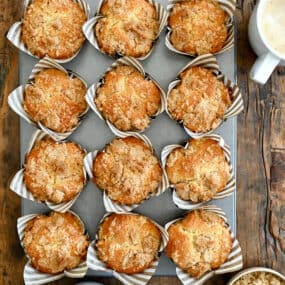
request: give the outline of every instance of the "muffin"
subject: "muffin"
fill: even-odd
[[[150,267],[152,263],[157,257],[162,239],[160,231],[154,223],[146,217],[141,215],[125,214],[119,214],[113,213],[105,218],[101,224],[98,233],[98,238],[95,247],[98,258],[108,266],[106,267],[121,273],[131,274],[140,273]]]
[[[146,199],[152,194],[156,193],[162,180],[162,170],[158,159],[152,152],[152,151],[142,140],[135,137],[128,137],[115,139],[102,151],[98,153],[93,163],[93,181],[98,187],[106,192],[110,199],[117,203],[127,205],[131,205],[139,203]]]
[[[228,33],[226,23],[228,19],[227,15],[216,0],[189,0],[187,1],[181,1],[175,4],[172,9],[169,16],[168,24],[171,30],[170,37],[170,41],[176,50],[194,55],[200,55],[210,53],[214,54],[220,51],[225,44]]]
[[[48,216],[44,215],[38,215],[27,223],[24,232],[24,236],[22,242],[24,249],[30,260],[33,267],[39,271],[44,273],[53,274],[61,273],[65,270],[69,270],[75,268],[86,259],[87,249],[89,244],[89,240],[88,236],[84,234],[84,229],[80,220],[74,215],[68,212],[64,213],[52,212]]]
[[[231,94],[229,90],[209,69],[201,67],[194,66],[183,71],[180,75],[181,82],[170,91],[167,101],[169,113],[173,119],[183,123],[184,126],[193,132],[200,133],[204,133],[215,129],[222,122],[224,114],[231,104],[232,103]]]
[[[105,53],[111,56],[124,55],[135,57],[142,57],[148,54],[152,48],[154,42],[158,36],[159,26],[159,20],[154,5],[147,0],[105,0],[101,6],[99,14],[104,17],[100,18],[95,26],[95,35],[100,49]]]
[[[175,222],[168,229],[169,241],[166,247],[166,255],[173,260],[175,264],[194,278],[199,278],[207,272],[219,268],[224,263],[225,263],[231,251],[233,243],[230,231],[224,220],[215,213],[202,210],[196,210],[189,213],[186,217]]]
[[[161,104],[160,91],[156,84],[146,78],[137,70],[131,66],[117,66],[106,73],[103,84],[97,89],[95,103],[98,109],[106,120],[110,121],[116,128],[122,131],[142,131],[149,126],[151,119],[158,111]]]
[[[57,143],[48,137],[35,143],[34,147],[32,149],[26,156],[25,161],[24,182],[28,191],[32,193],[35,198],[41,201],[46,201],[58,204],[63,202],[67,202],[73,199],[76,195],[82,191],[85,183],[85,176],[83,168],[83,161],[85,153],[78,145],[72,142],[65,142]]]
[[[43,124],[46,127],[54,131],[63,133],[71,130],[78,125],[80,116],[84,113],[87,107],[87,104],[85,100],[85,94],[87,90],[86,86],[79,78],[75,77],[71,78],[69,75],[62,71],[57,69],[45,69],[36,74],[33,84],[28,84],[25,89],[23,105],[24,109],[33,121]]]
[[[189,200],[193,202],[203,202],[211,200],[215,194],[221,192],[225,187],[231,176],[229,163],[227,161],[223,150],[215,140],[207,138],[201,138],[203,139],[189,140],[187,148],[177,148],[172,151],[167,158],[166,163],[166,171],[170,184],[174,187],[177,194],[182,200]]]
[[[48,56],[54,59],[66,59],[71,57],[77,53],[81,47],[85,39],[82,31],[82,27],[87,18],[84,11],[79,4],[72,0],[32,0],[26,10],[23,21],[21,39],[29,51],[34,55],[40,58]]]

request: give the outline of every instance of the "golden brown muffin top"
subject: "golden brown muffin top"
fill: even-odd
[[[220,124],[225,113],[228,108],[232,103],[230,94],[228,89],[209,69],[195,66],[187,69],[180,74],[181,82],[175,87],[171,91],[168,97],[168,110],[174,120],[182,121],[184,125],[193,132],[206,132],[216,128]]]
[[[28,50],[34,55],[42,58],[47,55],[54,59],[66,59],[74,55],[81,47],[85,39],[82,31],[82,27],[87,18],[83,10],[78,4],[71,0],[33,0],[27,8],[22,25],[22,33],[21,37]]]
[[[169,241],[166,248],[166,255],[173,260],[181,269],[185,271],[191,276],[195,278],[199,278],[207,272],[219,268],[227,260],[232,248],[232,240],[230,231],[224,220],[215,213],[202,210],[196,210],[191,212],[184,218],[171,225],[168,230],[169,237]]]
[[[230,178],[230,168],[225,156],[224,151],[215,140],[206,138],[189,140],[187,148],[178,148],[172,151],[168,157],[166,163],[166,170],[169,181],[174,187],[179,197],[184,200],[190,200],[194,202],[202,202],[211,200],[215,194],[222,191],[225,187]]]
[[[87,106],[85,99],[86,87],[82,81],[78,78],[72,78],[64,72],[56,69],[44,69],[37,74],[34,79],[34,83],[26,85],[24,99],[23,105],[25,110],[32,119],[37,122],[41,122],[45,126],[50,129],[57,132],[67,132],[72,130],[79,122],[79,116],[86,110]]]
[[[156,192],[162,179],[162,170],[158,159],[143,141],[134,137],[127,137],[115,139],[106,147],[104,151],[98,153],[93,163],[93,181],[99,188],[106,191],[108,196],[114,201],[121,204],[130,205],[139,203],[150,196],[151,194]]]
[[[42,201],[48,201],[58,204],[72,200],[77,194],[83,190],[85,179],[83,168],[83,161],[85,153],[78,145],[72,142],[67,142],[57,143],[49,138],[37,142],[30,152],[26,155],[24,177],[24,182],[28,190],[32,193],[34,197]]]
[[[27,223],[23,239],[23,245],[25,250],[31,261],[32,266],[39,271],[44,273],[55,274],[77,267],[80,263],[86,259],[87,250],[89,243],[89,239],[87,235],[84,235],[84,230],[83,226],[78,218],[69,212],[63,213],[55,212],[51,212],[49,216],[43,215],[38,215]]]
[[[158,35],[159,23],[154,6],[146,0],[105,0],[100,10],[100,14],[105,16],[99,20],[95,26],[95,33],[99,47],[107,54],[113,56],[117,54],[135,57],[141,57],[146,55],[151,49],[154,42]]]
[[[119,130],[126,131],[141,131],[145,129],[149,126],[151,120],[151,116],[155,115],[159,109],[161,103],[160,92],[159,88],[150,80],[144,78],[142,74],[132,66],[118,66],[109,71],[105,76],[103,85],[97,89],[97,95],[95,99],[95,103],[98,109],[106,119],[116,126]]]
[[[168,24],[172,30],[170,37],[170,41],[177,50],[195,55],[199,55],[219,52],[223,47],[227,38],[227,26],[226,28],[227,15],[222,8],[221,8],[216,0],[190,0],[186,1],[182,1],[174,5],[170,13]]]
[[[151,266],[152,262],[156,259],[162,239],[160,231],[156,225],[146,217],[141,215],[119,214],[113,213],[104,219],[104,220],[100,226],[98,233],[98,239],[95,246],[98,258],[110,268],[120,273],[133,274],[142,272]]]

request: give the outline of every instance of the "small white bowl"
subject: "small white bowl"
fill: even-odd
[[[270,273],[275,276],[280,278],[283,281],[285,281],[285,276],[278,272],[272,269],[263,267],[250,267],[252,268],[248,268],[241,271],[235,275],[228,281],[227,285],[232,285],[242,277],[248,274],[258,272],[263,272]]]

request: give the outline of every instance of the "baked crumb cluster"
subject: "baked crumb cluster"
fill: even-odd
[[[46,138],[36,143],[30,152],[26,156],[25,162],[24,181],[27,188],[33,195],[33,196],[41,201],[48,201],[56,204],[72,200],[75,196],[83,190],[85,179],[83,168],[83,160],[85,153],[77,144],[70,142],[65,142],[57,143],[50,138]]]
[[[42,123],[46,127],[57,132],[67,132],[72,130],[79,122],[80,115],[85,112],[87,105],[85,98],[85,94],[87,89],[84,83],[78,77],[72,78],[64,72],[57,69],[44,69],[35,76],[33,83],[27,85],[25,89],[23,106],[28,115],[30,116],[33,121]]]
[[[95,27],[95,33],[99,47],[103,51],[109,55],[114,56],[117,54],[135,57],[141,57],[146,55],[151,50],[152,46],[158,35],[159,23],[156,12],[155,7],[146,0],[105,0],[100,10],[100,14],[104,18],[99,19]]]
[[[123,214],[117,214],[113,213],[104,219],[104,220],[100,226],[98,233],[98,239],[95,246],[98,258],[106,264],[110,268],[118,272],[130,274],[139,273],[150,267],[152,263],[157,257],[160,245],[162,240],[160,231],[154,223],[153,223],[147,218],[141,215]]]
[[[194,202],[203,202],[211,200],[215,194],[221,192],[225,187],[230,178],[230,167],[226,159],[223,149],[219,146],[218,142],[212,139],[202,138],[204,139],[189,140],[187,148],[178,148],[172,151],[168,157],[166,163],[166,170],[170,184],[174,186],[176,192],[181,199],[186,200],[190,200]]]
[[[125,138],[114,139],[103,151],[98,153],[93,164],[93,181],[100,189],[105,190],[110,198],[116,202],[123,204],[130,205],[142,202],[145,199],[150,195],[156,192],[162,179],[162,170],[158,159],[143,141],[134,137],[127,137]]]
[[[105,119],[109,120],[117,129],[124,131],[141,131],[145,129],[149,126],[151,120],[151,116],[153,116],[158,112],[161,103],[160,92],[159,88],[151,80],[147,79],[137,70],[131,66],[117,66],[107,73],[104,78],[104,83],[97,90],[97,95],[95,99],[95,103],[99,111],[101,112]]]
[[[184,218],[171,225],[168,230],[169,237],[169,241],[166,248],[166,254],[182,269],[195,278],[199,278],[207,272],[219,268],[224,263],[225,263],[232,248],[232,240],[230,231],[224,220],[215,213],[202,210],[196,210],[191,212]]]
[[[181,82],[175,87],[171,91],[168,97],[168,111],[173,119],[183,123],[185,127],[194,132],[206,132],[215,129],[221,122],[226,111],[232,103],[230,93],[228,89],[209,69],[195,66],[187,69],[180,74]]]
[[[77,267],[80,263],[86,259],[87,249],[89,244],[89,240],[88,236],[84,234],[84,228],[79,219],[74,215],[68,212],[64,213],[52,212],[49,216],[43,215],[38,215],[30,221],[27,224],[22,242],[25,250],[31,261],[33,267],[43,273],[55,274]]]
[[[234,285],[285,285],[285,281],[281,280],[279,277],[272,274],[268,272],[251,272],[253,273],[249,273],[241,277],[236,281],[235,280]]]
[[[22,26],[22,33],[21,38],[27,48],[32,54],[41,58],[47,55],[54,59],[66,59],[76,54],[76,53],[81,47],[85,39],[82,31],[82,27],[87,18],[84,11],[75,1],[69,0],[33,0],[26,10]]]
[[[223,47],[226,41],[228,32],[226,27],[227,15],[223,9],[220,6],[216,0],[189,0],[187,1],[181,1],[175,4],[174,5],[170,13],[168,24],[172,31],[170,35],[170,41],[177,50],[194,55],[199,55],[219,52]]]

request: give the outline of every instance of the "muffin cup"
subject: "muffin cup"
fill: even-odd
[[[217,0],[221,8],[225,11],[229,18],[226,24],[227,29],[228,33],[227,38],[224,45],[222,49],[216,53],[214,54],[219,54],[224,52],[230,49],[234,46],[234,16],[235,10],[236,0]],[[170,40],[170,36],[172,32],[172,29],[167,24],[167,31],[165,39],[165,44],[168,49],[176,53],[193,57],[197,57],[197,55],[188,53],[181,51],[180,51],[173,46]],[[181,2],[186,1],[184,0],[169,0],[168,3],[167,7],[168,15],[170,15],[172,9],[175,4]]]
[[[46,204],[50,209],[59,212],[63,212],[61,213],[68,211],[76,201],[79,196],[81,192],[78,193],[72,200],[58,204],[56,204],[52,202],[47,201],[43,202],[34,197],[32,193],[27,189],[25,184],[24,181],[24,177],[25,165],[23,165],[23,166],[15,175],[12,180],[10,184],[10,189],[18,195],[24,198],[32,201]],[[43,139],[48,135],[38,129],[33,135],[31,142],[26,153],[28,154],[32,149],[34,147],[35,143]],[[83,166],[84,178],[85,176],[84,186],[86,185],[87,181],[87,176],[85,168]],[[83,149],[85,153],[87,153],[85,149]],[[63,143],[61,142],[56,142],[59,143]]]
[[[170,93],[175,87],[181,83],[181,78],[180,76],[182,72],[191,67],[197,66],[209,69],[217,78],[218,80],[222,81],[227,88],[231,91],[232,103],[226,111],[224,115],[221,119],[221,121],[216,127],[211,130],[207,132],[194,132],[189,129],[184,125],[183,121],[177,121],[183,127],[187,134],[193,138],[200,138],[210,134],[218,128],[225,121],[229,118],[233,117],[237,115],[243,111],[244,107],[242,95],[237,85],[231,81],[220,71],[218,63],[215,57],[211,54],[206,55],[198,56],[193,60],[188,63],[178,74],[176,79],[169,84],[168,88],[167,97],[168,97]],[[170,118],[174,120],[168,110],[167,101],[166,102],[166,112]]]
[[[104,119],[104,118],[100,111],[98,110],[94,100],[96,96],[97,89],[104,84],[104,80],[105,74],[113,69],[118,66],[132,66],[143,75],[145,79],[147,79],[151,81],[157,86],[160,91],[161,104],[159,109],[153,118],[157,116],[162,113],[165,109],[166,105],[166,95],[163,89],[156,80],[144,71],[143,67],[135,58],[129,57],[122,57],[114,62],[107,70],[103,76],[98,83],[91,85],[87,92],[86,97],[85,97],[87,102],[90,107],[101,120],[105,120],[107,124],[113,133],[118,136],[123,136],[126,134],[132,135],[135,132],[144,132],[146,129],[142,131],[121,131],[114,126],[110,121]]]
[[[23,52],[35,58],[39,58],[39,57],[33,54],[27,49],[25,45],[21,39],[22,30],[23,18],[22,20],[15,23],[11,26],[7,34],[7,39],[16,47]],[[90,9],[89,4],[84,0],[73,0],[74,2],[79,4],[80,6],[84,11],[87,18],[88,19],[89,19]],[[73,56],[65,59],[52,59],[55,61],[59,63],[66,63],[70,61],[76,57],[79,53],[83,45],[83,43],[81,47]],[[25,15],[26,10],[32,1],[33,0],[24,0],[24,15]]]
[[[71,131],[62,133],[56,132],[46,127],[40,122],[34,122],[32,118],[28,115],[24,109],[23,104],[24,102],[25,86],[33,84],[35,76],[41,71],[45,69],[49,69],[51,68],[59,70],[64,72],[72,78],[77,78],[81,80],[87,88],[88,86],[86,82],[79,75],[74,72],[67,70],[60,65],[49,57],[45,57],[38,62],[34,67],[29,77],[28,81],[26,85],[22,85],[17,88],[10,93],[8,99],[8,103],[11,109],[26,121],[40,129],[47,134],[57,141],[64,140],[69,136],[77,129],[81,122],[79,121],[77,125]],[[84,115],[89,111],[89,107],[88,104],[85,110],[78,118],[83,119]]]
[[[218,269],[209,271],[199,278],[194,278],[180,268],[176,266],[176,273],[182,284],[187,285],[201,285],[209,279],[215,275],[223,274],[240,270],[243,266],[243,259],[240,245],[229,225],[227,224],[231,234],[233,241],[232,249],[228,257],[226,262],[221,265]],[[204,210],[215,213],[221,217],[227,223],[227,219],[225,213],[219,208],[213,205],[209,205],[207,206],[203,206],[196,209]],[[170,226],[170,225],[183,218],[184,217],[168,222],[165,227],[166,232]]]
[[[23,277],[24,275],[24,281],[26,285],[38,285],[43,284],[57,280],[64,278],[62,277],[77,278],[82,278],[86,275],[88,267],[86,261],[81,262],[77,267],[70,270],[65,270],[64,272],[57,274],[51,274],[43,273],[35,269],[31,264],[30,258],[26,252],[25,253],[29,260],[26,264],[24,268]],[[26,215],[18,218],[17,223],[17,230],[19,239],[24,250],[25,250],[22,242],[24,237],[24,233],[28,222],[39,214],[32,214]],[[86,232],[84,224],[78,215],[71,211],[67,211],[76,216],[83,226],[84,232]]]
[[[95,240],[91,242],[88,249],[87,258],[87,265],[89,269],[100,271],[109,272],[117,279],[121,282],[126,285],[144,285],[148,283],[148,282],[154,274],[156,270],[159,263],[159,255],[164,249],[168,242],[168,234],[166,230],[161,226],[152,220],[150,219],[159,229],[161,233],[162,237],[162,241],[157,258],[153,262],[150,268],[146,269],[144,272],[135,274],[129,274],[119,273],[113,270],[108,268],[105,263],[98,259],[95,248],[94,247],[98,239],[98,233],[95,237]],[[105,218],[113,213],[106,213],[100,222],[100,226],[102,224]],[[120,213],[122,214],[135,215],[139,215],[134,213]]]
[[[87,20],[83,26],[83,32],[85,36],[92,46],[102,53],[107,55],[111,56],[107,54],[99,47],[95,33],[94,28],[99,19],[104,18],[104,16],[100,14],[100,11],[101,7],[105,0],[100,0],[95,16],[88,20]],[[156,14],[159,20],[159,27],[156,39],[154,41],[151,49],[146,55],[139,57],[136,58],[139,60],[144,60],[149,57],[152,52],[154,48],[154,46],[160,35],[166,23],[168,17],[168,13],[167,12],[160,3],[158,3],[154,0],[148,0],[149,3],[153,5],[156,11]],[[125,56],[118,53],[116,53],[116,55],[112,57],[114,58],[118,58],[123,56]]]
[[[200,202],[195,203],[191,201],[181,199],[176,192],[175,186],[169,183],[168,177],[166,171],[166,162],[168,157],[173,150],[180,148],[187,149],[189,143],[187,142],[185,146],[177,144],[169,145],[164,147],[161,154],[161,158],[162,164],[167,181],[167,186],[172,188],[173,192],[172,197],[174,202],[179,208],[187,210],[193,210],[199,208],[210,201]],[[221,192],[215,194],[212,199],[216,200],[218,199],[222,199],[231,195],[232,195],[236,188],[236,180],[234,176],[233,167],[230,159],[231,155],[229,146],[227,145],[222,137],[216,134],[212,134],[204,137],[207,138],[212,139],[218,142],[219,146],[223,149],[225,157],[230,169],[230,178],[225,187]]]
[[[129,212],[131,211],[140,205],[146,200],[151,198],[153,196],[158,196],[164,192],[167,188],[167,177],[164,169],[161,166],[162,170],[162,179],[156,192],[151,194],[145,199],[139,203],[138,204],[128,205],[121,204],[114,201],[107,195],[106,191],[103,191],[103,201],[105,209],[108,212],[114,212],[118,213],[125,212]],[[94,150],[96,151],[90,152],[85,156],[84,161],[84,166],[87,172],[90,179],[93,179],[93,162],[98,154],[99,150]],[[143,140],[146,145],[146,146],[150,148],[153,154],[155,154],[155,152],[151,143],[149,139],[144,135],[136,133],[134,133],[130,135],[125,134],[120,138],[124,138],[129,136],[133,136],[139,139]]]

